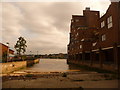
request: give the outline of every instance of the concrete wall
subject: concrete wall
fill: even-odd
[[[21,61],[17,62],[14,62],[2,63],[2,73],[5,74],[3,73],[8,73],[12,72],[16,70],[18,70],[22,68],[25,68],[27,64],[26,61]]]
[[[2,63],[2,67],[1,65],[2,69],[2,72],[0,72],[1,73],[5,74],[3,73],[9,73],[17,70],[31,66],[34,64],[39,63],[39,59],[34,59],[36,60],[32,60],[22,61],[14,62]]]
[[[33,66],[34,62],[34,60],[27,60],[26,63],[27,61],[26,67],[28,67]]]
[[[37,63],[39,63],[39,59],[34,59],[36,60],[27,60],[27,67],[31,66]]]
[[[34,62],[34,64],[39,63],[39,59],[35,59]]]

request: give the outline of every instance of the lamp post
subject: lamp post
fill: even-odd
[[[7,56],[7,63],[9,59],[9,42],[5,43],[8,44]]]

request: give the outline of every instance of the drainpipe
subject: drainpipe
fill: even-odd
[[[7,56],[7,63],[9,59],[9,43],[8,42],[5,44],[8,44]]]
[[[120,38],[119,34],[120,32],[120,10],[119,12],[120,8],[120,0],[118,3],[118,42]],[[119,42],[118,45],[120,44]]]
[[[119,22],[118,23],[119,23],[118,28],[120,34],[120,11],[119,10],[120,10],[120,1],[119,1],[119,6],[118,6],[118,19],[119,19]],[[120,60],[118,60],[118,74],[119,74],[118,76],[118,78],[120,78]],[[119,49],[120,47],[118,49],[118,53],[120,53],[120,51],[119,51],[120,49]],[[120,56],[118,56],[118,59],[120,59]],[[120,86],[118,87],[120,89]],[[119,37],[120,37],[120,36]],[[119,38],[120,39],[120,38]],[[120,44],[120,43],[119,44]]]

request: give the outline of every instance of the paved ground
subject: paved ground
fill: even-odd
[[[91,72],[86,72],[82,73],[78,72],[64,73],[66,74],[62,73],[59,73],[55,72],[53,73],[42,73],[44,74],[38,73],[28,73],[25,75],[18,73],[20,74],[14,73],[16,74],[5,75],[3,76],[3,80],[2,87],[5,88],[81,88],[79,87],[86,88],[118,88],[118,81],[114,75],[110,74],[102,74],[93,72],[89,73]]]

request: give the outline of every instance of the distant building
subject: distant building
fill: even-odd
[[[60,59],[67,59],[67,54],[61,53],[57,54],[52,54],[46,55],[48,54],[43,55],[39,55],[41,59],[42,58],[47,58]]]
[[[1,63],[4,58],[5,62],[7,59],[7,55],[9,50],[9,59],[13,58],[12,57],[13,54],[14,56],[14,51],[11,49],[8,50],[8,46],[7,46],[4,44],[0,43],[0,59]]]
[[[118,68],[118,60],[120,60],[120,2],[111,2],[111,4],[105,14],[100,18],[100,16],[99,11],[94,11],[89,9],[91,8],[87,7],[83,12],[83,16],[79,15],[72,15],[70,30],[70,41],[68,45],[68,63],[72,63],[84,65],[89,65],[87,66],[102,68],[108,70],[117,70]]]
[[[67,54],[60,53],[56,56],[58,56],[58,58],[62,59],[66,59],[67,58]]]

